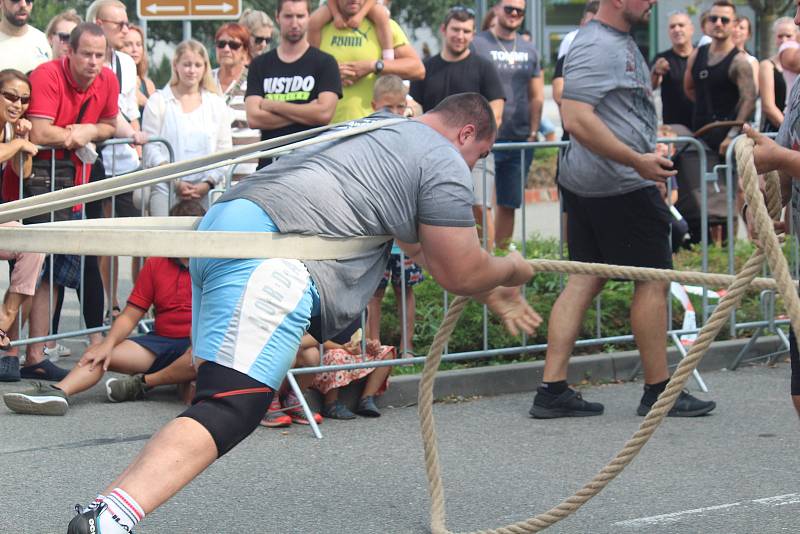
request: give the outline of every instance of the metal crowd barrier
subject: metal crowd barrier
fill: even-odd
[[[725,169],[728,188],[728,218],[730,257],[729,271],[733,271],[733,195],[733,167],[732,158],[734,142],[729,149],[725,165],[719,165],[707,173],[707,159],[704,145],[695,138],[687,137],[658,139],[660,143],[692,145],[697,149],[701,180],[701,233],[700,240],[702,259],[702,270],[708,273],[708,183],[717,181],[717,171]],[[450,353],[446,346],[443,361],[460,361],[480,359],[524,353],[534,353],[546,350],[546,344],[529,344],[525,335],[521,344],[515,346],[489,349],[488,328],[488,311],[484,305],[482,347],[475,350]],[[774,319],[774,292],[763,292],[762,297],[763,320],[737,324],[734,316],[731,333],[746,329],[757,329],[751,341],[733,363],[738,365],[763,331],[775,332],[785,341],[785,336],[778,326],[785,325],[788,321]],[[320,346],[320,366],[292,369],[287,378],[307,411],[308,407],[296,382],[295,375],[369,367],[369,368],[420,363],[424,361],[424,357],[367,362],[359,364],[329,366],[321,365],[324,352]],[[551,142],[535,143],[500,143],[493,148],[498,151],[519,150],[521,161],[521,195],[523,199],[528,175],[524,151],[554,147],[560,150],[566,146],[568,142]],[[599,313],[594,337],[577,340],[576,347],[584,347],[633,341],[633,335],[602,336],[603,327]],[[86,329],[84,324],[82,329],[30,339],[15,340],[14,345],[20,345],[35,341],[62,339],[107,330],[107,326],[94,329]],[[685,355],[685,350],[680,342],[680,336],[699,332],[699,324],[697,329],[690,330],[670,329],[667,334],[674,345]],[[526,256],[528,229],[527,219],[523,202],[521,217],[521,253]],[[711,310],[705,289],[702,298],[702,309],[698,316],[704,322]],[[406,288],[404,258],[401,253],[401,294],[394,297],[401,299]],[[484,215],[490,205],[487,199],[489,191],[484,173],[483,187],[484,191]],[[401,339],[407,328],[405,308],[401,308]],[[562,259],[564,254],[563,224],[559,223],[559,241]],[[133,140],[112,140],[107,146],[128,143]],[[695,377],[702,390],[708,390],[697,372]],[[171,148],[165,140],[151,137],[150,142],[165,142],[172,156]],[[449,302],[449,297],[445,291],[443,304],[446,312]],[[602,292],[596,303],[598,311],[602,311]],[[311,417],[312,428],[317,436],[322,437]],[[232,166],[226,182],[227,187],[234,170]],[[483,242],[487,242],[485,218]],[[242,159],[250,154],[242,152]],[[408,348],[401,345],[402,352]],[[795,261],[795,272],[799,269]],[[52,314],[52,294],[50,310]],[[81,322],[83,309],[81,304]]]
[[[24,346],[33,343],[54,341],[105,332],[111,328],[107,323],[97,327],[88,328],[85,323],[84,314],[85,301],[83,284],[80,284],[78,292],[78,313],[79,319],[77,329],[71,330],[59,328],[59,333],[53,333],[54,289],[54,256],[49,254],[49,283],[50,289],[48,299],[48,335],[32,337],[23,337],[22,316],[22,309],[18,318],[17,339],[12,342],[12,347]],[[122,145],[135,143],[132,138],[115,138],[97,144],[98,159],[103,157],[101,152],[103,148],[110,147],[112,151],[112,167],[106,170],[108,178],[118,176],[115,166],[116,160],[116,148]],[[110,287],[103,287],[103,293],[108,302],[104,304],[103,315],[107,307],[110,313],[113,305],[112,297],[117,289],[113,274],[115,269],[115,257],[110,258]],[[50,178],[51,192],[55,191],[56,181],[54,177],[55,173],[55,153],[61,148],[46,146],[38,146],[40,151],[50,151],[51,155]],[[146,144],[153,143],[159,143],[164,145],[168,152],[170,162],[174,162],[174,150],[166,139],[159,137],[150,137]],[[83,281],[85,272],[85,257],[81,256],[79,274],[79,280]],[[111,197],[111,218],[116,216],[116,197]],[[24,179],[20,176],[19,183],[19,190],[20,198],[24,197]],[[82,219],[86,219],[86,206],[84,203],[80,215]],[[83,170],[82,183],[88,182],[85,166]],[[149,327],[149,321],[145,320],[141,326],[144,330]],[[50,220],[55,221],[55,211],[50,213]],[[65,293],[63,300],[67,299],[66,288],[61,288]],[[98,269],[100,269],[100,257],[98,257]],[[144,198],[141,209],[144,213]]]

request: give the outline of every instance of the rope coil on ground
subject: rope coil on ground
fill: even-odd
[[[621,473],[648,441],[669,411],[682,391],[688,379],[746,291],[752,289],[765,257],[775,277],[772,287],[777,287],[784,300],[795,331],[800,331],[800,300],[771,222],[778,218],[781,210],[780,186],[777,172],[769,173],[766,178],[767,207],[758,186],[758,177],[752,159],[753,141],[744,137],[737,144],[736,157],[739,174],[743,182],[747,202],[753,214],[759,240],[756,250],[733,280],[727,293],[723,296],[686,356],[679,364],[665,389],[632,437],[626,442],[622,449],[596,476],[573,495],[548,511],[525,520],[494,529],[478,531],[470,534],[524,534],[538,532],[571,515]],[[433,342],[426,359],[420,384],[418,406],[431,504],[431,531],[435,534],[452,534],[446,527],[444,493],[432,410],[434,378],[441,360],[442,351],[469,299],[459,296],[453,302]],[[672,280],[675,272],[653,269],[651,273],[614,266],[533,260],[535,272],[556,272],[588,274],[611,278],[627,278],[641,280]],[[765,279],[760,279],[759,284],[766,284]]]

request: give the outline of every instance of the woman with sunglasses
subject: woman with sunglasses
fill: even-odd
[[[47,39],[52,49],[52,59],[58,59],[69,54],[69,46],[70,34],[75,27],[83,21],[74,9],[68,9],[52,18],[48,24],[45,32]]]
[[[273,21],[265,12],[246,8],[237,22],[246,28],[250,35],[250,46],[249,50],[251,60],[259,55],[269,51],[275,26]]]
[[[19,176],[27,177],[31,174],[32,156],[37,153],[37,147],[27,139],[32,125],[24,116],[30,103],[31,86],[29,80],[22,72],[12,69],[0,70],[0,169],[2,169],[3,185],[12,182],[19,183]],[[12,326],[23,303],[30,300],[35,291],[37,281],[44,259],[44,254],[0,252],[0,260],[15,260],[10,277],[10,287],[0,306],[0,350],[7,350],[11,341],[6,332],[10,332]],[[16,381],[20,379],[19,357],[5,353],[0,358],[0,381]],[[0,225],[1,227],[18,226],[17,221]],[[28,362],[28,366],[41,364],[41,360]]]
[[[140,26],[131,25],[129,31],[124,40],[124,45],[123,52],[129,54],[133,59],[136,66],[138,84],[137,87],[137,104],[141,115],[143,115],[145,106],[149,97],[155,92],[155,83],[147,76],[148,70],[148,63],[147,53],[144,44],[144,32]]]
[[[244,26],[237,23],[226,23],[217,30],[215,38],[216,50],[216,57],[219,67],[212,71],[212,76],[217,85],[217,89],[222,96],[230,111],[232,141],[234,146],[239,146],[254,143],[260,141],[260,131],[249,128],[245,108],[245,97],[247,89],[248,66],[250,59],[250,34]],[[257,160],[236,165],[234,179],[239,179],[255,172],[257,165]]]
[[[143,118],[143,131],[150,136],[164,137],[172,146],[176,161],[185,161],[232,148],[229,113],[224,101],[217,92],[217,87],[212,77],[208,53],[202,44],[194,40],[187,40],[177,46],[172,64],[172,76],[167,86],[154,93],[147,102]],[[150,216],[167,216],[171,206],[182,200],[193,199],[200,201],[204,207],[208,207],[208,192],[222,182],[227,172],[223,167],[182,177],[171,184],[162,183],[153,186],[150,195]],[[161,143],[149,143],[143,149],[144,167],[149,168],[168,163],[170,159],[166,149]]]

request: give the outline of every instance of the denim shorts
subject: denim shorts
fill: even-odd
[[[152,332],[139,336],[129,338],[129,340],[135,342],[155,355],[156,359],[145,374],[154,373],[168,366],[184,354],[190,346],[190,337],[176,338],[172,338],[158,335]]]
[[[533,160],[533,149],[525,149],[524,154],[524,173],[523,169],[523,163],[519,150],[493,150],[495,163],[495,181],[497,205],[512,208],[520,208],[522,204],[523,188],[527,180],[527,175]],[[499,140],[498,144],[503,143]]]

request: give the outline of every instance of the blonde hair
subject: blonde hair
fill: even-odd
[[[56,26],[63,21],[67,21],[75,23],[76,26],[82,23],[83,21],[76,11],[77,10],[71,8],[53,17],[49,22],[45,30],[45,34],[48,39],[52,37],[55,33]]]
[[[94,22],[104,7],[118,7],[127,10],[127,8],[125,4],[119,0],[94,0],[87,9],[86,16],[86,22]]]
[[[212,77],[210,60],[206,48],[199,42],[193,39],[181,42],[176,48],[172,63],[172,73],[169,84],[171,86],[176,86],[179,82],[176,66],[182,56],[187,52],[192,52],[198,54],[203,59],[205,66],[205,70],[200,83],[200,89],[219,95],[219,90]]]
[[[390,74],[388,75],[380,76],[375,83],[373,91],[373,99],[377,101],[382,97],[389,94],[401,94],[405,97],[408,93],[408,90],[403,81],[399,76]]]
[[[265,12],[258,10],[248,8],[243,11],[238,21],[238,23],[246,27],[251,34],[256,30],[262,27],[266,27],[273,31],[275,26],[273,21]]]

